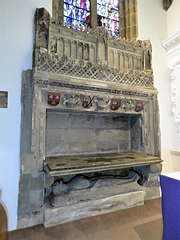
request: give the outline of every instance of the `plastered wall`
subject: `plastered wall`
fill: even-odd
[[[153,52],[152,61],[155,87],[158,89],[159,93],[158,97],[159,101],[160,113],[160,118],[161,140],[161,156],[164,161],[163,164],[163,172],[172,172],[173,170],[170,151],[171,146],[170,135],[171,130],[170,125],[170,85],[168,76],[169,74],[167,66],[166,53],[165,49],[162,47],[161,42],[167,38],[167,13],[162,7],[162,0],[138,0],[138,11],[139,33],[139,39],[150,39],[152,44],[152,54]]]
[[[180,31],[180,1],[178,0],[173,0],[173,3],[169,9],[168,8],[167,15],[167,37],[171,37],[172,36],[178,32]]]
[[[21,77],[22,71],[32,67],[33,32],[33,19],[36,8],[44,7],[51,13],[51,0],[1,0],[0,3],[0,71],[1,75],[0,80],[0,91],[8,91],[8,108],[0,109],[0,185],[2,188],[2,199],[6,206],[8,217],[8,229],[11,230],[16,229],[17,219],[17,206],[18,192],[19,172],[20,150],[20,132],[21,110],[20,96],[21,94]]]

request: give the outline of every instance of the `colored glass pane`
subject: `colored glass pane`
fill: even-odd
[[[85,28],[90,28],[90,1],[88,0],[65,0],[64,3],[64,24],[67,23],[68,23],[69,26],[72,22],[74,26],[75,29],[77,25],[78,30],[79,29],[82,28],[82,30],[85,30]]]
[[[107,29],[109,34],[115,37],[118,36],[119,36],[119,1],[117,0],[97,0],[97,25],[99,26],[103,26]]]

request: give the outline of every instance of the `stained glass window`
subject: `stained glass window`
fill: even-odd
[[[119,0],[97,0],[97,25],[99,26],[103,26],[107,29],[109,34],[115,37],[118,36],[119,36],[119,10],[118,12],[119,6]]]
[[[64,0],[64,24],[67,23],[68,23],[69,26],[72,22],[74,26],[74,28],[77,26],[78,31],[81,27],[83,31],[86,28],[90,28],[90,0]]]

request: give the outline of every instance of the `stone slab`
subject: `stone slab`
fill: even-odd
[[[44,182],[44,174],[42,171],[42,173],[22,174],[20,177],[19,188],[18,207],[18,214],[24,215],[25,214],[33,212],[37,212],[43,206],[44,200],[44,192],[43,188]]]
[[[67,156],[47,157],[44,163],[45,167],[45,171],[50,175],[54,176],[59,175],[65,175],[81,173],[108,170],[114,169],[118,169],[130,167],[148,165],[163,162],[158,156],[154,156],[130,151],[126,151],[124,152],[109,153],[93,154],[75,155]]]
[[[56,208],[54,208],[50,205],[45,205],[45,216],[44,227],[48,227],[76,220],[98,215],[112,212],[144,204],[144,192],[142,191],[136,191],[138,192],[134,192],[123,194],[117,195],[110,197],[98,200],[88,201],[72,205],[73,206],[68,206]]]

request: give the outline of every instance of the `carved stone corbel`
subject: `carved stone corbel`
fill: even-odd
[[[163,0],[163,9],[167,11],[172,4],[173,2],[173,0]]]

